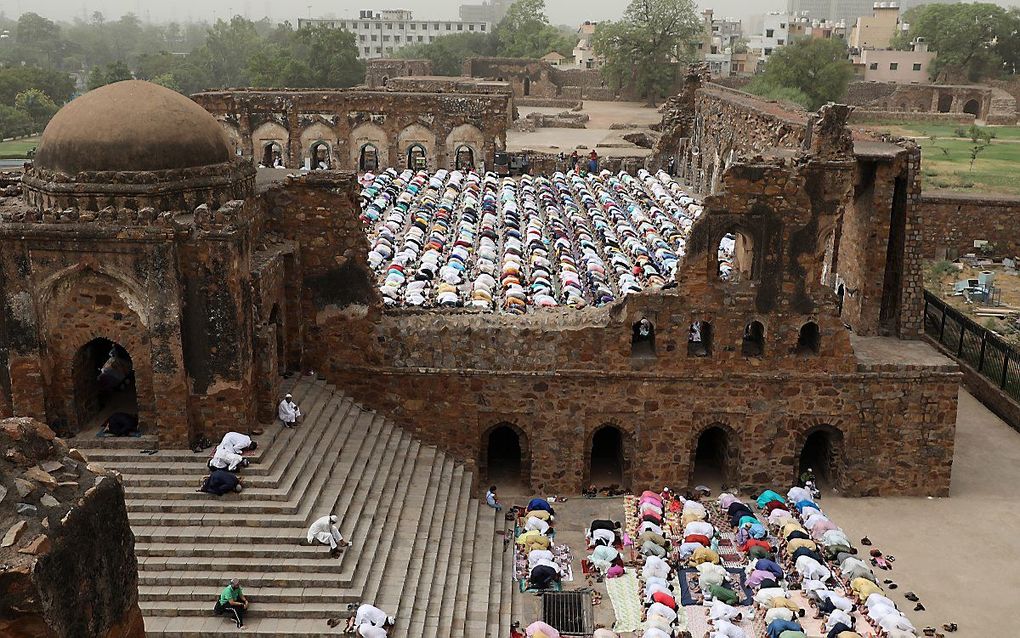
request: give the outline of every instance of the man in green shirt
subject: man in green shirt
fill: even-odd
[[[238,629],[244,629],[243,616],[248,607],[248,601],[244,595],[240,586],[239,580],[235,578],[231,580],[230,584],[224,588],[214,608],[215,614],[225,614],[234,619]]]
[[[723,586],[715,585],[711,585],[708,590],[712,597],[721,601],[728,605],[735,605],[739,604],[739,596],[734,591]]]

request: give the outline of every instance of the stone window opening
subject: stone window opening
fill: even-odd
[[[731,230],[720,239],[717,251],[717,273],[720,280],[731,282],[736,282],[749,280],[753,278],[753,265],[754,253],[753,242],[750,236],[738,230]]]
[[[407,155],[407,168],[414,170],[426,170],[428,162],[427,157],[427,152],[424,146],[420,144],[413,144],[408,148]]]
[[[746,357],[762,357],[764,353],[765,333],[763,324],[758,321],[753,321],[745,326],[742,342],[742,354]]]
[[[819,353],[820,345],[820,331],[817,323],[811,321],[804,324],[800,329],[795,354],[803,356],[816,355]]]
[[[939,94],[938,101],[938,112],[944,113],[948,113],[952,109],[953,98],[951,94],[947,93]]]
[[[470,171],[475,169],[474,157],[474,153],[470,146],[462,145],[456,149],[455,156],[455,169],[463,171]]]
[[[632,342],[631,357],[655,357],[655,336],[654,325],[645,317],[632,325]]]
[[[386,87],[385,86],[387,85],[389,79],[388,76],[383,76],[382,81],[382,86]]]
[[[311,170],[330,170],[330,149],[328,144],[323,141],[317,141],[310,146],[310,156]]]
[[[623,436],[620,430],[612,425],[602,425],[593,435],[591,442],[590,468],[589,472],[590,484],[597,488],[606,487],[621,487],[624,479],[624,462],[625,458]]]
[[[688,356],[699,357],[707,357],[711,355],[712,349],[712,326],[710,322],[699,320],[692,323],[689,329],[688,344]]]
[[[284,168],[283,153],[282,146],[279,142],[271,141],[265,144],[262,151],[262,155],[260,167],[267,168]]]
[[[524,96],[529,96],[531,89],[531,83],[530,78],[525,77],[523,84],[523,90]]]
[[[378,170],[378,150],[376,146],[370,143],[362,145],[359,154],[359,168],[362,172]]]
[[[134,368],[131,356],[123,346],[106,338],[96,338],[81,347],[76,354],[72,366],[74,399],[78,428],[77,432],[97,429],[113,415],[119,415],[117,421],[132,419],[137,425],[138,408]]]

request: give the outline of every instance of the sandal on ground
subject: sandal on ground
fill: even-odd
[[[919,601],[919,597],[913,592],[907,592],[904,596],[906,599],[911,601],[912,602],[917,602]]]
[[[866,536],[862,538],[861,537],[860,543],[865,546],[870,546],[872,545],[872,541]]]
[[[958,625],[953,622],[949,623],[943,623],[942,628],[949,632],[954,632],[958,630]]]
[[[926,611],[926,609],[922,603],[918,602],[913,609],[915,611]]]

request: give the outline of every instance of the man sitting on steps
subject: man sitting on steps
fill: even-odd
[[[278,407],[278,416],[280,420],[285,428],[292,428],[297,426],[297,421],[302,415],[300,408],[293,400],[292,395],[288,393],[280,403]]]
[[[309,528],[307,534],[307,542],[310,544],[316,542],[330,545],[330,555],[335,558],[340,556],[341,548],[346,547],[348,544],[343,538],[337,527],[338,518],[335,514],[318,518]]]
[[[226,615],[235,621],[238,629],[244,629],[243,616],[247,609],[249,604],[241,589],[239,581],[237,578],[231,580],[227,587],[221,593],[214,607],[214,613]]]

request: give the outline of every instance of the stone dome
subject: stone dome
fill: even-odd
[[[172,90],[146,81],[128,80],[104,86],[89,92],[65,105],[51,120],[43,133],[34,162],[35,168],[70,175],[88,171],[158,171],[206,166],[228,162],[233,158],[225,132],[211,114],[190,99]]]

